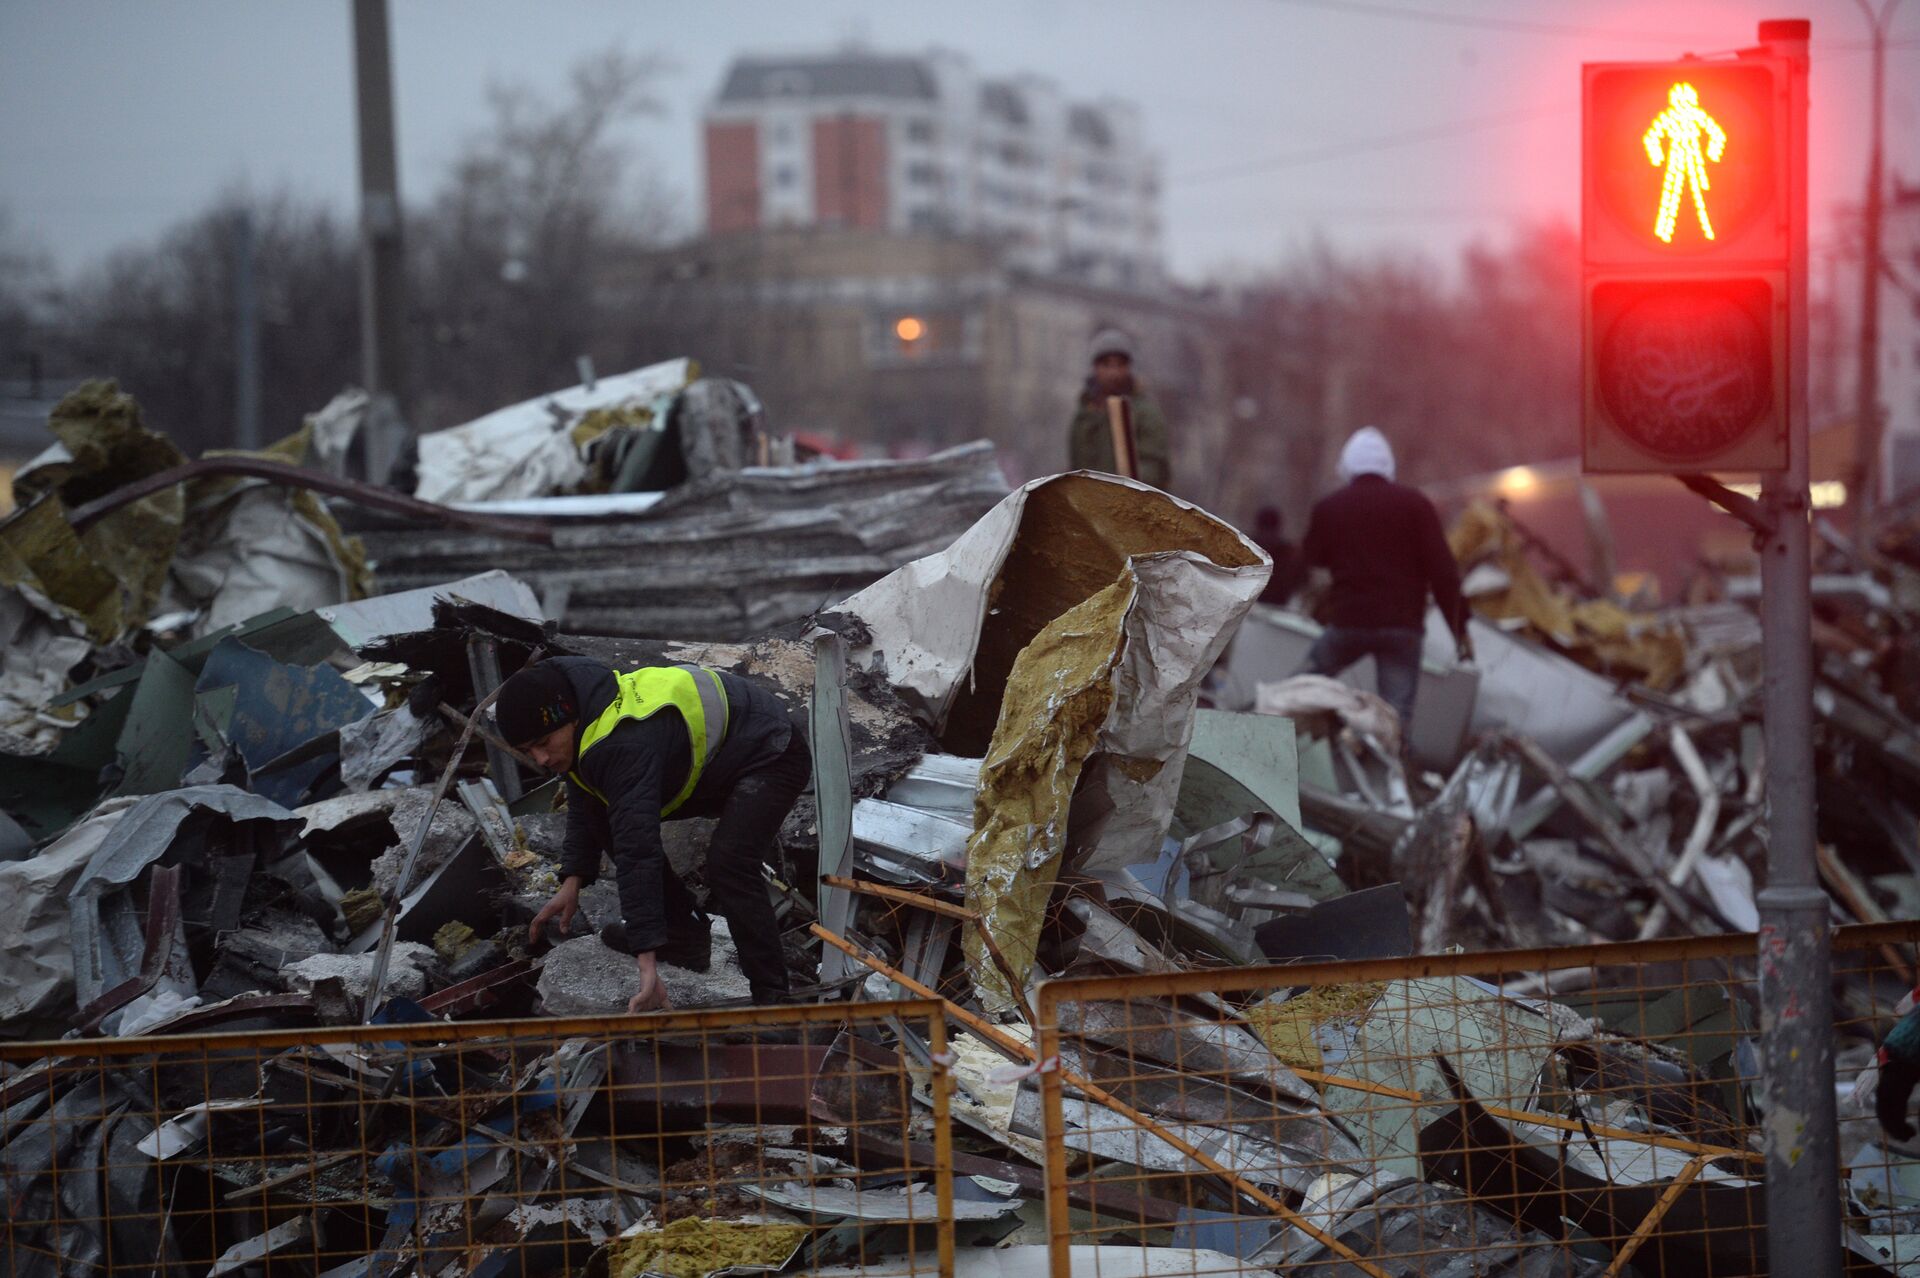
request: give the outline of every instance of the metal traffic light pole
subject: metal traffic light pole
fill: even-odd
[[[1760,503],[1771,524],[1762,546],[1765,760],[1769,831],[1767,887],[1759,894],[1759,989],[1761,1012],[1770,1272],[1802,1278],[1836,1278],[1842,1271],[1828,897],[1817,882],[1812,707],[1808,422],[1808,355],[1807,106],[1810,24],[1805,19],[1761,22],[1758,35],[1766,53],[1790,65],[1788,328],[1788,468],[1764,474]]]

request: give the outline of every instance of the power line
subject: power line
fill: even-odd
[[[1258,217],[1270,220],[1336,219],[1346,221],[1408,221],[1419,222],[1500,220],[1528,216],[1510,205],[1460,206],[1435,205],[1429,206],[1366,205],[1362,206],[1264,206],[1256,211]]]
[[[1678,32],[1631,31],[1513,18],[1453,13],[1403,7],[1370,0],[1272,0],[1277,3],[1367,17],[1536,36],[1674,44],[1714,44],[1726,37],[1724,32],[1714,35]],[[1846,41],[1815,46],[1824,52],[1868,50],[1871,43]],[[1920,40],[1889,41],[1888,49],[1920,48]]]
[[[1254,175],[1344,158],[1351,155],[1375,153],[1426,142],[1461,137],[1578,110],[1578,99],[1563,99],[1557,103],[1469,118],[1421,128],[1317,146],[1249,162],[1217,167],[1174,176],[1171,181],[1192,184]],[[1819,62],[1866,51],[1870,45],[1831,46],[1812,60]],[[1319,4],[1323,0],[1281,0],[1286,3]],[[1367,0],[1324,0],[1328,3],[1363,3]],[[1910,42],[1896,42],[1899,48]],[[1920,39],[1909,43],[1920,45]]]
[[[1333,12],[1440,25],[1555,37],[1677,43],[1711,41],[1725,37],[1671,32],[1634,32],[1522,19],[1481,16],[1406,8],[1370,0],[1275,0],[1281,3]]]
[[[1257,174],[1293,167],[1476,133],[1576,110],[1579,103],[1562,101],[1551,106],[1514,110],[1394,133],[1318,146],[1247,163],[1219,167],[1176,176],[1171,180],[1190,184]]]

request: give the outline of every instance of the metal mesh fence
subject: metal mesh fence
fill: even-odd
[[[956,1203],[949,1168],[945,1026],[936,1003],[906,1001],[561,1021],[414,1023],[357,1028],[25,1044],[0,1047],[0,1152],[8,1276],[326,1274],[336,1278],[583,1273],[611,1278],[748,1269],[949,1274],[956,1229],[1010,1207],[981,1193]]]
[[[1791,1115],[1760,1112],[1757,1039],[1763,1011],[1755,995],[1756,938],[1729,936],[1585,948],[1076,979],[1041,986],[1031,1035],[931,999],[583,1020],[443,1023],[21,1044],[0,1049],[0,1155],[8,1275],[285,1273],[334,1278],[565,1273],[606,1278],[755,1271],[866,1274],[1001,1272],[969,1244],[1005,1240],[1020,1214],[1057,1275],[1224,1274],[1767,1274],[1762,1137],[1770,1122],[1791,1139]],[[1874,1048],[1910,995],[1920,923],[1839,930],[1834,941],[1843,1183],[1850,1273],[1901,1273],[1920,1263],[1920,1164],[1889,1144],[1874,1119]]]
[[[1053,1274],[1753,1275],[1768,1274],[1758,1037],[1763,1012],[1755,995],[1756,938],[1728,936],[1543,951],[1441,956],[1054,981],[1040,987],[1037,1104],[1044,1123],[1050,1253]],[[1838,930],[1834,941],[1843,1185],[1848,1273],[1896,1273],[1920,1261],[1920,1164],[1888,1147],[1873,1118],[1874,1048],[1912,988],[1917,923]],[[1790,1141],[1794,1113],[1772,1118]]]

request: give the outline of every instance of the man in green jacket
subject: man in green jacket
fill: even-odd
[[[1070,469],[1115,472],[1116,463],[1107,403],[1109,396],[1121,396],[1130,401],[1139,480],[1162,490],[1170,487],[1171,473],[1167,426],[1158,404],[1137,381],[1132,370],[1132,341],[1117,329],[1107,329],[1097,333],[1090,351],[1092,367],[1070,428],[1069,451]]]

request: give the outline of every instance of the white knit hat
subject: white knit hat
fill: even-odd
[[[1340,478],[1350,481],[1361,474],[1378,474],[1391,481],[1395,476],[1395,459],[1389,442],[1375,426],[1365,426],[1354,432],[1343,448],[1338,463]]]
[[[1120,354],[1132,360],[1134,343],[1130,337],[1120,329],[1110,327],[1099,330],[1093,337],[1089,350],[1089,363],[1097,362],[1103,355]]]

